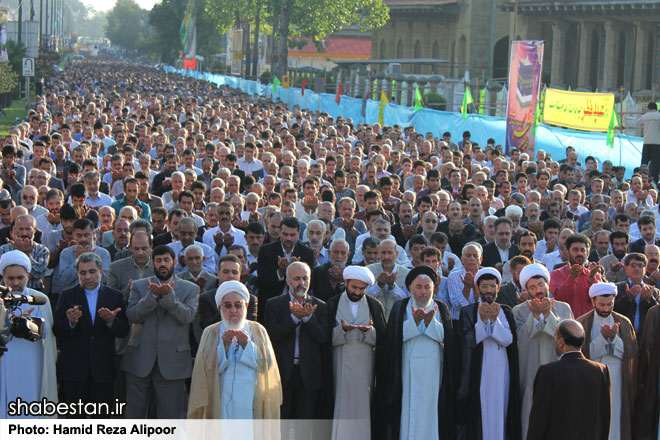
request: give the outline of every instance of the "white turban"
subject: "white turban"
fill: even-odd
[[[601,283],[596,283],[592,285],[589,289],[589,295],[591,299],[598,296],[611,295],[617,295],[617,286],[613,283],[607,283],[603,282]]]
[[[550,274],[547,268],[542,264],[538,263],[534,263],[524,267],[520,274],[520,285],[524,290],[528,281],[532,278],[538,276],[542,276],[549,284],[550,280]]]
[[[500,275],[499,271],[491,267],[485,267],[477,271],[474,277],[474,282],[476,285],[480,277],[487,274],[492,275],[496,277],[498,281],[498,285],[502,283],[501,273]]]
[[[359,266],[349,266],[344,269],[343,273],[343,277],[345,281],[352,279],[361,281],[371,286],[375,283],[375,278],[373,274],[370,270],[365,267]]]
[[[0,274],[4,274],[5,267],[16,265],[24,267],[27,273],[30,273],[31,269],[31,263],[29,257],[23,252],[19,250],[13,250],[4,254],[0,258]]]
[[[250,302],[249,301],[249,292],[246,286],[240,282],[235,280],[222,282],[216,291],[215,298],[216,306],[219,307],[224,297],[225,296],[230,293],[239,293],[246,303]]]

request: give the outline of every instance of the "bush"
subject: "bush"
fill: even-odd
[[[447,101],[445,97],[435,92],[428,92],[423,95],[423,99],[425,107],[433,109],[444,110],[446,109],[446,105]]]

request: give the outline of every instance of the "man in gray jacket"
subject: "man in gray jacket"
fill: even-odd
[[[180,418],[184,416],[185,407],[184,402],[185,380],[191,377],[192,369],[192,360],[189,339],[189,327],[195,316],[200,288],[196,284],[180,279],[173,274],[176,258],[173,250],[167,246],[158,246],[151,252],[155,276],[133,282],[130,290],[127,312],[128,322],[132,325],[128,347],[122,361],[121,367],[127,374],[127,395],[126,418],[146,418],[150,394],[155,393],[156,418]]]

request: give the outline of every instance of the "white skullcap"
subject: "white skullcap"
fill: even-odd
[[[538,263],[534,263],[524,267],[520,274],[520,285],[524,290],[528,281],[532,278],[538,276],[542,276],[549,284],[550,280],[550,274],[547,268],[542,264]]]
[[[498,285],[502,283],[501,273],[500,275],[499,271],[491,267],[485,267],[477,271],[474,277],[474,282],[476,285],[480,277],[487,274],[492,275],[496,277],[498,281]]]
[[[375,278],[373,274],[370,270],[365,267],[359,266],[349,266],[344,269],[343,273],[343,277],[345,281],[352,279],[361,281],[371,286],[375,283]]]
[[[30,273],[31,269],[31,263],[29,257],[23,252],[19,250],[13,250],[4,254],[0,258],[0,274],[3,274],[6,267],[16,265],[21,266],[25,268],[26,272]]]
[[[603,282],[599,283],[594,283],[589,289],[589,295],[591,299],[598,296],[611,295],[617,295],[617,286],[613,283],[608,283]]]
[[[249,301],[249,292],[246,286],[240,282],[235,280],[225,281],[226,282],[221,283],[216,292],[215,296],[216,306],[219,307],[224,297],[225,296],[230,293],[239,293],[246,303],[250,302]]]

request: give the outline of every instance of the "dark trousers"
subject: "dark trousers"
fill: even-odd
[[[69,403],[81,401],[84,403],[108,403],[110,411],[114,407],[113,382],[105,383],[94,382],[90,377],[84,381],[76,382],[62,382],[62,393],[65,402]],[[89,417],[94,418],[109,418],[110,416],[104,413],[95,415],[90,414]],[[74,415],[67,418],[87,418],[84,414]]]
[[[300,373],[300,369],[298,365],[294,365],[289,379],[283,388],[283,402],[281,406],[281,420],[295,419],[300,420],[309,420],[310,423],[293,420],[294,436],[295,439],[307,439],[312,438],[311,426],[311,419],[314,418],[318,395],[318,391],[307,390],[304,386]],[[290,423],[282,422],[283,438],[289,438],[290,428]]]
[[[658,178],[660,174],[660,144],[643,144],[642,156],[641,163],[643,165],[650,163],[649,168],[649,179],[655,182],[658,182]]]
[[[127,402],[125,414],[125,418],[132,419],[141,419],[153,416],[153,407],[155,407],[155,414],[157,419],[177,419],[185,417],[185,379],[167,380],[162,375],[156,361],[150,374],[142,378],[126,372],[127,388]],[[155,400],[151,401],[152,395]]]

